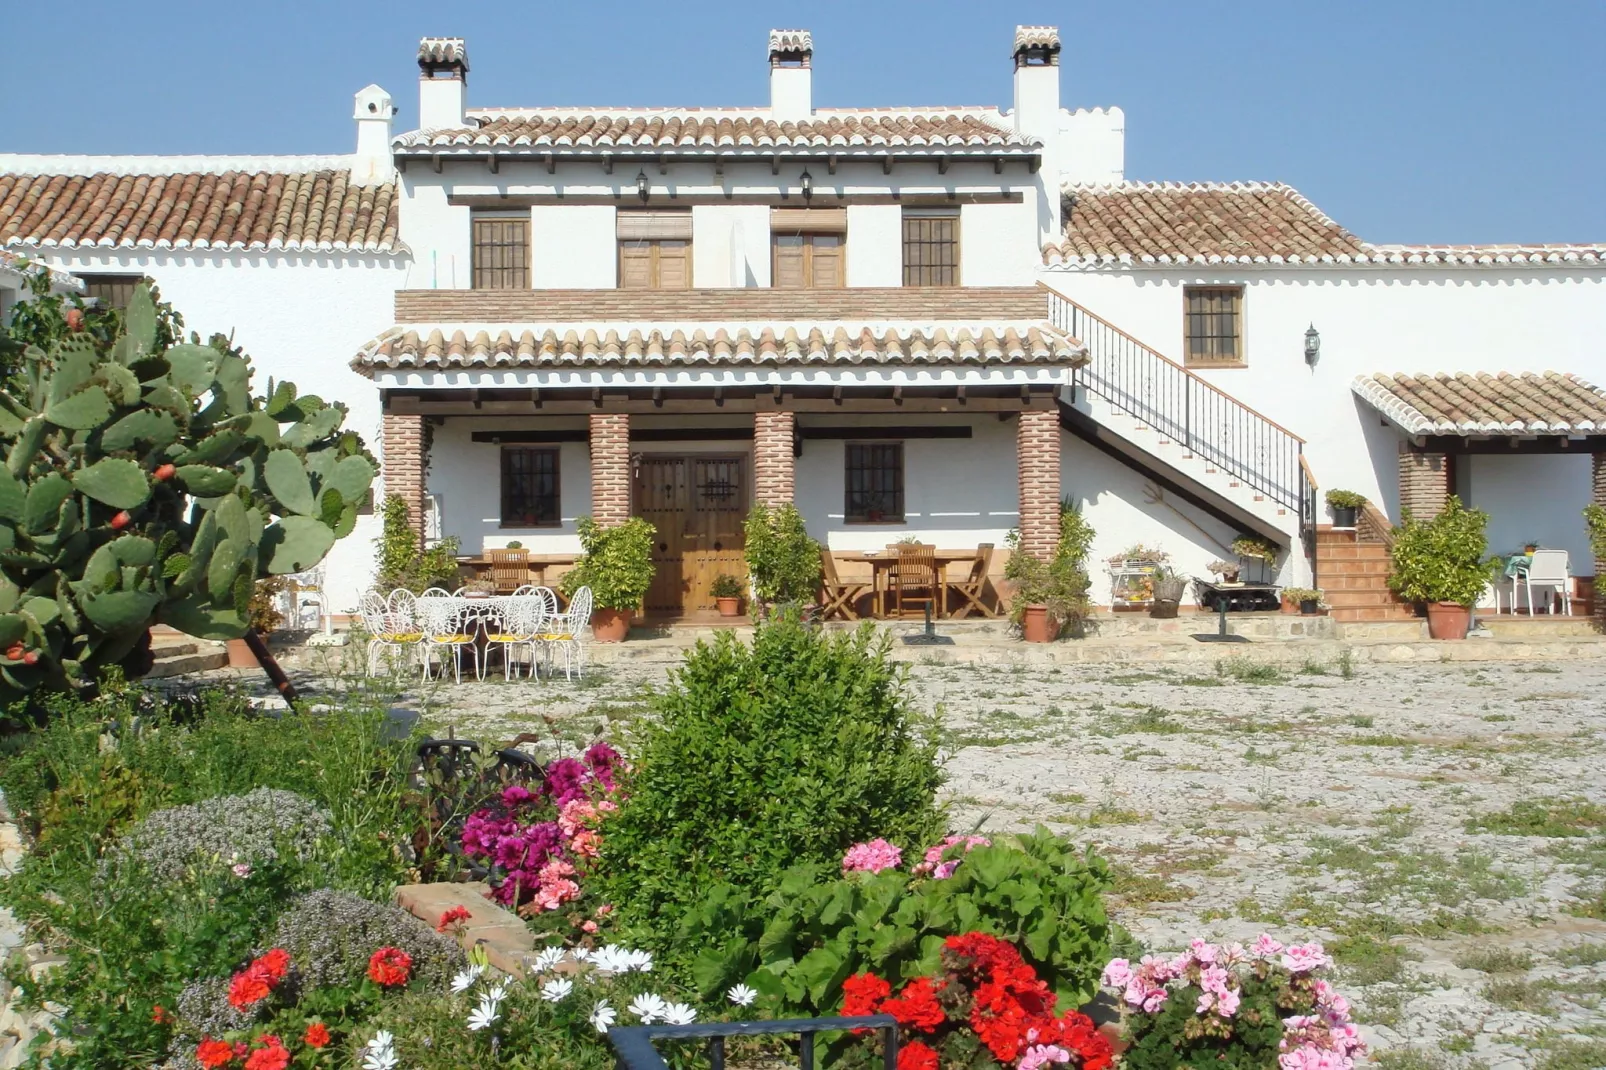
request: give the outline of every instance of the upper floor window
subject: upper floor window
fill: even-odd
[[[83,297],[96,299],[103,306],[120,309],[127,307],[138,284],[144,280],[144,276],[136,274],[90,274],[76,273],[85,285]]]
[[[845,447],[845,521],[849,523],[900,523],[904,521],[904,451],[902,443],[850,443]]]
[[[501,527],[526,527],[555,526],[561,523],[559,496],[559,449],[553,448],[503,447],[501,455]]]
[[[902,222],[903,286],[959,286],[959,212],[957,208],[904,208]]]
[[[528,213],[505,213],[477,212],[472,215],[472,284],[474,289],[528,289],[530,285],[529,267],[530,255],[529,232],[530,222]]]
[[[772,285],[777,288],[806,289],[842,288],[845,284],[845,267],[846,209],[802,209],[778,208],[771,211],[771,229],[773,248],[773,268]]]
[[[692,221],[690,209],[661,211],[639,210],[619,212],[617,218],[619,262],[618,285],[622,290],[673,290],[690,288],[692,279],[691,258]]]
[[[1191,286],[1184,289],[1185,307],[1185,361],[1187,365],[1208,366],[1241,365],[1245,362],[1243,339],[1243,286]]]

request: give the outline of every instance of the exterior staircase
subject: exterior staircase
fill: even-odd
[[[1336,529],[1323,525],[1316,530],[1316,576],[1333,618],[1340,622],[1414,621],[1416,617],[1412,607],[1400,601],[1386,584],[1390,563],[1389,547],[1382,540],[1364,539],[1356,529]]]

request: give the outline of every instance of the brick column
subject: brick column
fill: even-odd
[[[382,419],[382,480],[385,495],[401,497],[406,503],[412,525],[422,539],[425,526],[425,472],[427,465],[424,417],[385,412]]]
[[[1051,557],[1058,543],[1061,490],[1060,428],[1057,411],[1027,411],[1020,414],[1017,430],[1017,462],[1019,486],[1021,550],[1042,559]]]
[[[608,527],[624,523],[630,518],[632,487],[629,441],[629,415],[622,414],[593,414],[589,416],[592,510],[592,517],[599,526]]]
[[[795,415],[791,412],[760,412],[754,416],[754,490],[756,503],[772,507],[793,503],[795,496],[795,466],[794,445]]]
[[[1399,453],[1399,493],[1402,516],[1407,508],[1418,520],[1427,520],[1437,516],[1443,510],[1449,495],[1451,459],[1446,454],[1424,452],[1413,447],[1408,443],[1401,443]]]

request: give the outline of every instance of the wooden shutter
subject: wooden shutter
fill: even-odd
[[[691,285],[690,241],[665,240],[654,243],[657,257],[657,288],[664,290],[688,289]]]
[[[622,210],[617,213],[616,222],[617,235],[619,239],[691,241],[692,237],[692,215],[689,209],[674,210]]]
[[[653,288],[652,271],[652,243],[644,241],[620,241],[619,246],[620,265],[619,280],[619,288],[627,290],[649,290]]]
[[[805,238],[793,235],[777,235],[774,239],[774,276],[772,284],[775,288],[800,289],[805,287],[807,280],[805,273]]]
[[[812,257],[810,286],[815,289],[834,289],[844,287],[843,242],[841,236],[834,234],[818,234],[810,236],[809,247]]]
[[[776,234],[825,233],[841,233],[847,230],[847,214],[845,208],[824,209],[810,208],[771,208],[771,232]]]
[[[477,215],[472,220],[473,289],[524,289],[529,287],[529,241],[527,217]]]

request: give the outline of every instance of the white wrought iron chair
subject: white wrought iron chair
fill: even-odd
[[[1545,592],[1544,605],[1548,613],[1554,613],[1554,605],[1548,593],[1553,588],[1562,604],[1565,615],[1571,616],[1571,586],[1569,551],[1561,549],[1536,548],[1527,567],[1517,567],[1512,579],[1513,611],[1515,607],[1517,586],[1525,588],[1529,617],[1535,614],[1533,595],[1536,586]]]
[[[445,660],[449,654],[456,682],[461,683],[461,660],[463,648],[473,645],[474,637],[466,617],[464,602],[443,589],[431,588],[417,599],[418,620],[423,636],[423,680],[429,680],[433,654],[438,650],[442,657],[441,678],[446,674]]]
[[[515,652],[522,649],[528,652],[531,677],[537,677],[537,643],[546,626],[546,610],[544,600],[532,594],[507,596],[501,599],[501,630],[491,632],[487,637],[487,654],[491,646],[500,648],[504,665],[504,679],[517,679]]]
[[[394,672],[406,663],[421,646],[424,637],[416,618],[416,598],[410,591],[398,589],[386,597],[372,591],[362,597],[359,608],[364,627],[369,635],[367,663],[367,676],[376,676],[380,653],[389,650]]]
[[[593,596],[589,587],[581,587],[572,595],[567,612],[553,615],[539,639],[547,651],[549,669],[554,664],[557,653],[561,652],[565,658],[565,680],[572,680],[577,673],[583,678],[585,661],[585,634],[588,629],[593,606]]]

